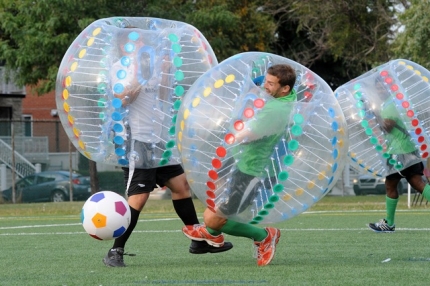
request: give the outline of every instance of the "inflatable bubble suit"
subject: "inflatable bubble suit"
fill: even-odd
[[[208,208],[220,215],[237,221],[254,224],[280,222],[294,217],[305,211],[323,197],[335,183],[341,173],[345,163],[348,145],[345,119],[331,89],[326,82],[310,70],[293,61],[270,53],[250,52],[237,55],[227,59],[201,76],[189,90],[179,110],[176,129],[178,147],[191,189]],[[295,69],[297,76],[294,88],[297,93],[298,102],[276,102],[284,105],[281,113],[274,113],[265,118],[265,126],[258,126],[259,115],[268,114],[264,108],[269,108],[275,99],[253,82],[265,82],[264,76],[268,67],[275,64],[288,64]],[[267,164],[251,174],[243,174],[242,162],[246,162],[247,156],[251,156],[247,139],[236,140],[235,133],[246,129],[263,137],[275,134],[279,139],[271,146],[267,155]],[[232,191],[233,183],[238,184],[242,187],[239,192]]]
[[[95,21],[83,30],[68,49],[61,63],[57,77],[56,100],[61,122],[74,146],[85,156],[93,161],[122,166],[129,166],[131,161],[136,168],[150,168],[180,163],[175,142],[175,124],[178,110],[183,96],[195,80],[211,67],[217,64],[216,56],[205,38],[195,27],[182,22],[153,18],[127,18],[113,17]]]
[[[408,60],[396,59],[377,67],[341,86],[335,91],[335,95],[341,106],[346,119],[349,131],[349,160],[352,166],[362,172],[381,177],[394,173],[429,157],[430,111],[430,88],[429,81],[430,75],[429,71],[417,64]],[[395,124],[392,130],[385,129],[384,123],[385,119],[390,119]]]

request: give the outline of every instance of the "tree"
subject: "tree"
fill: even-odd
[[[399,32],[393,43],[393,50],[396,56],[395,57],[408,59],[417,63],[429,69],[430,69],[430,19],[428,16],[430,13],[430,1],[426,0],[412,0],[406,10],[399,11],[398,16],[400,21]]]

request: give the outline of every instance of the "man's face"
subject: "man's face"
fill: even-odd
[[[290,90],[290,86],[284,86],[282,87],[279,82],[279,78],[270,74],[266,74],[266,77],[264,85],[266,92],[276,98],[282,97],[288,94]]]

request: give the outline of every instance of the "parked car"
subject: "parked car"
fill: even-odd
[[[365,195],[372,194],[376,195],[381,194],[386,194],[385,187],[385,178],[381,178],[368,175],[362,175],[353,180],[353,188],[355,195],[359,196],[360,195]],[[408,189],[408,184],[405,179],[401,179],[400,183],[398,186],[398,191],[399,195],[404,194],[402,193],[407,193]],[[413,188],[411,191],[412,193],[416,192]]]
[[[66,171],[46,171],[44,172],[36,173],[23,178],[16,182],[15,187],[16,202],[48,202],[46,201],[56,202],[69,201],[70,199],[69,193],[70,177],[70,172]],[[90,181],[90,177],[84,176],[77,173],[72,173],[72,181],[73,199],[74,201],[85,200],[89,198],[91,194]],[[6,201],[12,201],[12,186],[2,192],[3,200]]]

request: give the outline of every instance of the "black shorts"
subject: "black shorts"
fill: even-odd
[[[277,179],[273,178],[266,178],[262,180],[254,176],[243,173],[239,170],[235,170],[231,177],[232,179],[229,186],[230,192],[227,200],[223,203],[219,205],[219,211],[226,215],[238,214],[244,211],[248,206],[252,204],[258,193],[259,189],[272,189],[272,183]]]
[[[414,175],[418,175],[423,176],[424,166],[422,162],[419,162],[405,169],[400,172],[391,174],[386,177],[386,179],[391,180],[399,180],[403,178],[406,178],[407,180]]]
[[[153,191],[157,186],[164,187],[166,182],[175,177],[180,175],[184,173],[182,166],[178,164],[179,165],[169,165],[167,166],[149,169],[135,169],[133,175],[127,194],[129,197],[136,194],[147,193]],[[124,176],[125,186],[127,186],[128,179],[129,175],[129,168],[122,168],[124,172]]]

